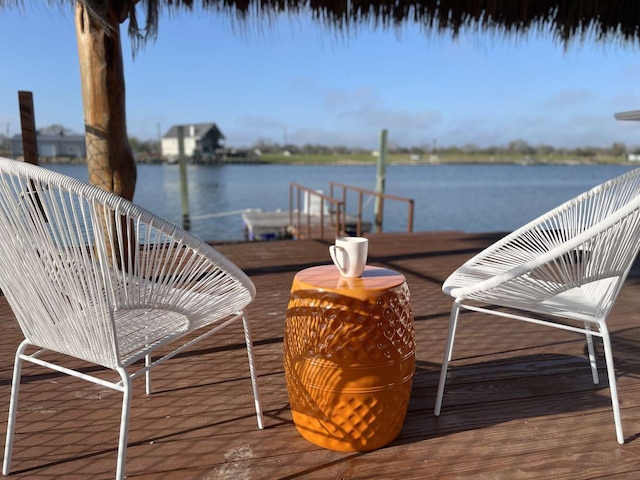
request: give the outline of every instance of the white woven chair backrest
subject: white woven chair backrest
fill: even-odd
[[[245,307],[255,295],[253,284],[240,269],[211,247],[178,227],[116,195],[66,176],[21,162],[0,158],[0,285],[25,335],[33,344],[113,368],[121,363],[114,321],[115,312],[142,309],[165,309],[183,313],[189,318],[188,330],[227,317]]]
[[[475,298],[500,304],[508,297],[508,303],[517,307],[519,303],[524,306],[530,305],[532,299],[539,302],[579,286],[599,311],[599,316],[606,316],[638,253],[640,246],[640,169],[636,169],[604,183],[559,206],[510,234],[465,264],[488,271],[494,267],[499,274],[469,288],[462,288],[460,293],[467,298]]]

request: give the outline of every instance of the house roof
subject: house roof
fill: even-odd
[[[215,129],[219,134],[221,138],[225,138],[225,137],[215,123],[193,123],[195,124],[175,125],[171,126],[171,127],[163,137],[164,138],[178,138],[178,127],[184,127],[184,136],[191,136],[189,132],[190,127],[194,127],[195,131],[193,136],[197,138],[201,138],[207,134],[210,131]]]

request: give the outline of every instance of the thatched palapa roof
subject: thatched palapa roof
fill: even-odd
[[[344,33],[353,32],[359,25],[370,25],[380,28],[401,28],[406,25],[413,24],[423,28],[425,32],[457,35],[462,29],[490,31],[508,36],[528,34],[532,32],[548,34],[566,46],[573,40],[581,41],[590,36],[597,41],[622,43],[637,47],[640,43],[640,0],[474,0],[383,0],[379,1],[353,0],[142,0],[138,2],[121,0],[123,14],[131,18],[130,33],[142,39],[154,37],[157,32],[159,15],[162,10],[197,9],[225,14],[236,21],[257,20],[307,12],[316,21],[329,29]],[[100,8],[105,0],[81,0]],[[139,25],[136,19],[144,17],[144,25]],[[137,13],[134,6],[137,2]]]
[[[103,18],[105,26],[109,24],[106,20],[110,4],[115,5],[121,23],[129,19],[129,32],[134,40],[143,41],[156,38],[160,13],[184,10],[194,10],[226,15],[232,20],[241,22],[252,19],[260,22],[273,17],[308,13],[313,20],[331,30],[344,34],[353,33],[359,26],[368,25],[380,28],[401,28],[409,24],[417,25],[429,33],[457,35],[461,30],[492,31],[497,34],[511,36],[525,35],[532,32],[550,35],[566,46],[573,40],[581,41],[588,37],[599,41],[621,43],[636,47],[640,44],[640,0],[396,0],[369,1],[365,0],[102,0],[77,0],[87,4],[95,18]],[[29,0],[0,0],[0,7],[19,5]],[[74,0],[47,0],[51,4],[73,5]]]

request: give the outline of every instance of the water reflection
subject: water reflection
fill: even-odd
[[[456,230],[471,232],[511,231],[565,201],[602,182],[634,168],[621,165],[556,165],[552,166],[536,165],[527,166],[513,165],[389,165],[386,171],[386,193],[415,199],[414,231]],[[329,182],[334,181],[375,191],[376,169],[373,165],[237,165],[214,166],[192,165],[187,168],[190,213],[193,218],[214,214],[222,215],[201,221],[192,221],[192,232],[208,241],[243,240],[244,232],[239,211],[243,209],[289,210],[289,184],[293,182],[329,193]],[[178,165],[139,165],[135,202],[178,224],[182,222],[179,170]],[[402,203],[385,202],[383,231],[391,232],[407,230],[406,205]],[[48,165],[46,167],[86,180],[86,165]],[[364,220],[373,221],[374,202],[365,200]],[[357,199],[347,198],[347,213],[355,214],[357,206]]]

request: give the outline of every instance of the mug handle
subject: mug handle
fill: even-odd
[[[335,246],[336,245],[333,245],[329,246],[329,252],[332,260],[334,264],[339,271],[343,276],[347,274],[347,268],[343,267],[340,263],[337,257],[336,253],[336,249],[345,250],[344,248]],[[348,263],[348,255],[343,255],[346,260]],[[348,264],[345,266],[348,267]]]

